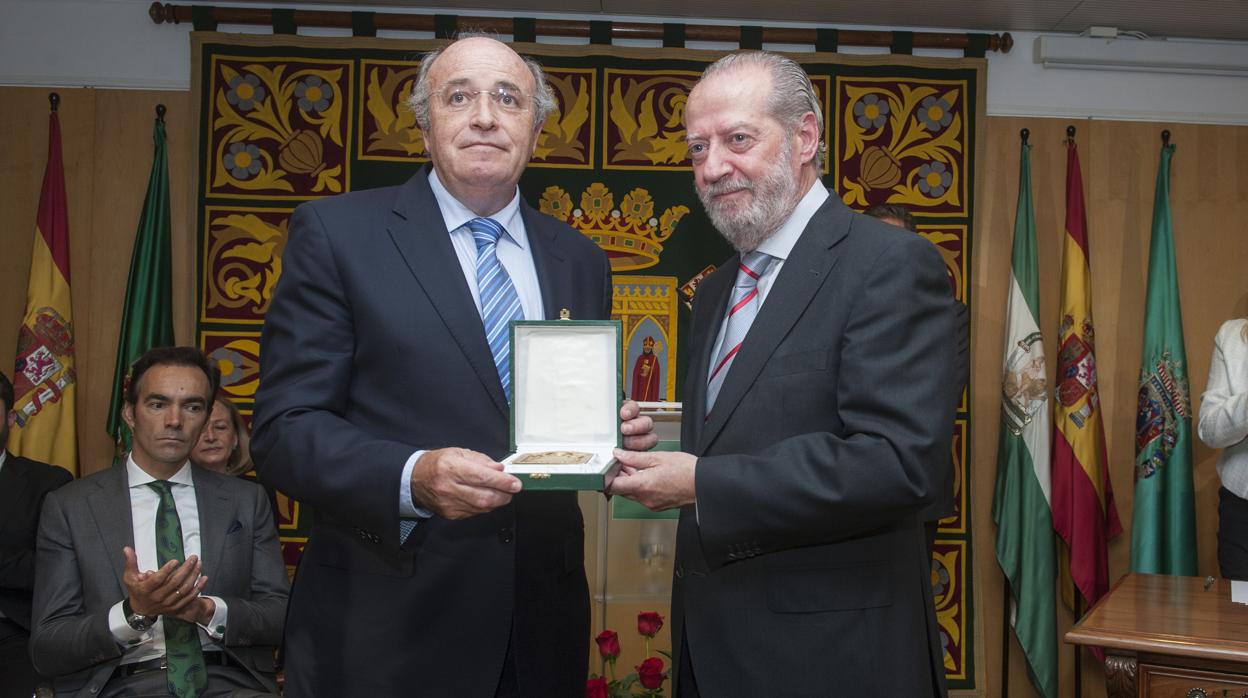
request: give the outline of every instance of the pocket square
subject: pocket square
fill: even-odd
[[[233,534],[243,529],[240,520],[234,520],[230,525],[227,530],[227,535]]]

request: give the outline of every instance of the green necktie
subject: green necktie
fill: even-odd
[[[207,675],[197,625],[171,616],[165,616],[163,620],[166,646],[168,687],[171,693],[180,698],[195,698],[205,691],[207,684]],[[184,561],[183,534],[170,484],[166,481],[154,481],[146,484],[157,493],[160,499],[155,522],[155,535],[159,566],[163,566],[170,560]]]

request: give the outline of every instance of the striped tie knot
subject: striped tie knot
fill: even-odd
[[[474,241],[479,252],[486,247],[496,245],[499,238],[503,232],[503,227],[495,220],[488,218],[476,218],[468,221],[467,226],[473,235]]]

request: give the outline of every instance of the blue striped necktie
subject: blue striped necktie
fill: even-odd
[[[476,270],[478,293],[484,330],[504,392],[509,402],[511,398],[510,381],[510,339],[509,324],[511,320],[523,320],[524,316],[518,296],[510,277],[497,258],[496,251],[497,242],[504,230],[503,226],[493,219],[485,218],[476,218],[469,221],[466,225],[472,234],[478,251]],[[418,523],[411,520],[400,520],[400,544],[406,541]]]
[[[497,221],[487,218],[476,218],[468,221],[467,226],[472,233],[478,252],[476,271],[482,319],[485,333],[504,392],[509,402],[511,397],[510,340],[509,323],[513,320],[523,320],[524,316],[518,295],[510,277],[497,258],[496,251],[497,242],[504,229]]]
[[[763,252],[753,251],[741,260],[728,312],[728,317],[719,352],[711,366],[706,395],[706,413],[709,415],[735,357],[739,351],[761,304],[757,287],[758,282],[775,258]]]

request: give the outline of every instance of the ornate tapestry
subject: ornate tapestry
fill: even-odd
[[[249,415],[258,382],[259,332],[278,277],[290,214],[300,202],[347,191],[402,183],[428,160],[422,135],[404,101],[414,81],[421,54],[441,42],[194,33],[192,43],[194,89],[199,127],[195,224],[199,242],[198,340],[223,369],[223,388]],[[696,197],[684,145],[683,114],[687,94],[704,67],[722,53],[696,50],[521,44],[519,52],[537,57],[545,67],[559,106],[543,127],[536,153],[520,183],[522,195],[543,212],[567,222],[607,251],[614,274],[613,316],[623,322],[623,383],[642,400],[677,401],[687,358],[681,351],[698,282],[731,256],[731,249],[712,228]],[[794,55],[806,68],[823,103],[828,154],[823,182],[859,211],[877,203],[902,203],[914,213],[921,234],[939,248],[958,299],[970,303],[969,267],[986,63],[982,60],[807,53]],[[968,510],[969,406],[964,394],[952,443],[957,471],[958,513],[942,522],[931,570],[950,688],[975,689],[971,527]],[[277,495],[286,560],[293,566],[305,543],[310,518],[298,503]]]

